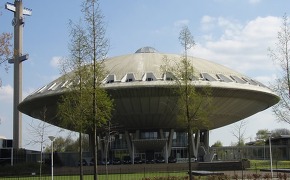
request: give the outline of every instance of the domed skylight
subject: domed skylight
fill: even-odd
[[[155,48],[147,46],[148,47],[143,47],[137,50],[135,53],[154,53],[158,52]]]

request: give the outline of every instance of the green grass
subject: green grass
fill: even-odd
[[[108,176],[104,175],[98,175],[98,179],[101,180],[141,180],[146,178],[150,178],[153,179],[153,177],[179,177],[181,178],[187,176],[186,170],[182,172],[157,172],[153,173],[153,172],[149,173],[149,172],[145,173],[123,174],[109,174]],[[254,172],[255,170],[256,172],[262,169],[270,169],[270,161],[268,160],[250,160],[251,168],[247,169]],[[50,180],[51,176],[47,175],[49,176],[44,176],[41,178],[37,177],[39,176],[20,177],[6,178],[0,177],[0,180]],[[290,161],[273,161],[273,168],[276,168],[281,169],[286,168],[290,169]],[[73,176],[69,175],[67,176],[54,176],[54,180],[77,180],[79,179],[79,175]],[[85,175],[83,180],[88,180],[93,179],[93,175]]]
[[[254,170],[257,169],[270,169],[270,161],[268,160],[250,160],[251,168],[249,168]],[[283,169],[288,168],[289,170],[290,166],[290,161],[273,161],[273,168],[278,169]]]

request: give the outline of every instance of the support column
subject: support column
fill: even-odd
[[[132,157],[132,152],[133,154],[132,146],[132,142],[128,132],[129,131],[125,131],[125,136],[128,149],[131,159]]]
[[[196,159],[198,156],[198,150],[200,142],[200,130],[199,130],[193,135],[191,140],[192,142],[192,150],[190,150],[194,153],[193,154],[195,157]],[[192,130],[191,133],[193,134]]]
[[[209,131],[207,130],[205,131],[204,132],[204,145],[208,152],[209,150]]]
[[[170,132],[168,139],[168,157],[171,156],[171,153],[173,141],[174,129],[171,129]]]

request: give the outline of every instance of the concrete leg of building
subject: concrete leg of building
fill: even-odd
[[[100,138],[97,139],[100,139],[98,143],[98,149],[100,149],[101,153],[101,155],[102,161],[105,157],[105,150],[104,141],[101,140],[101,136]]]
[[[163,139],[164,139],[164,136],[163,129],[159,129],[160,138]]]
[[[207,150],[208,148],[209,150],[209,130],[206,130],[205,133],[205,139],[204,144]]]
[[[198,130],[192,137],[191,142],[192,140],[192,150],[193,154],[195,157],[196,159],[198,156],[198,150],[200,143],[200,130]],[[192,130],[191,133],[193,134]]]
[[[168,157],[171,156],[172,143],[173,141],[174,129],[171,129],[170,132],[168,139]]]
[[[128,149],[131,159],[133,156],[132,145],[132,141],[128,132],[129,131],[125,131],[125,136]]]

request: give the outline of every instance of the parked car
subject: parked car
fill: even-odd
[[[94,158],[92,158],[89,163],[90,166],[93,166],[94,164]]]
[[[120,165],[121,163],[121,159],[119,158],[113,158],[112,160],[112,164],[115,165]]]
[[[177,161],[177,159],[175,157],[171,156],[169,156],[168,159],[168,163],[176,163]]]
[[[142,164],[143,162],[141,158],[142,157],[135,157],[134,160],[134,164]]]
[[[108,157],[107,159],[105,158],[101,161],[101,165],[106,165],[107,163],[107,165],[111,164],[110,159]]]
[[[124,156],[123,159],[123,164],[131,164],[131,157],[129,156]]]
[[[88,166],[88,164],[86,160],[84,159],[82,159],[82,165],[84,166]],[[80,166],[80,160],[78,163],[78,166]]]
[[[165,160],[163,156],[158,156],[156,159],[156,163],[165,163]]]
[[[146,159],[146,163],[149,164],[154,164],[155,162],[155,161],[154,157],[147,157]]]

